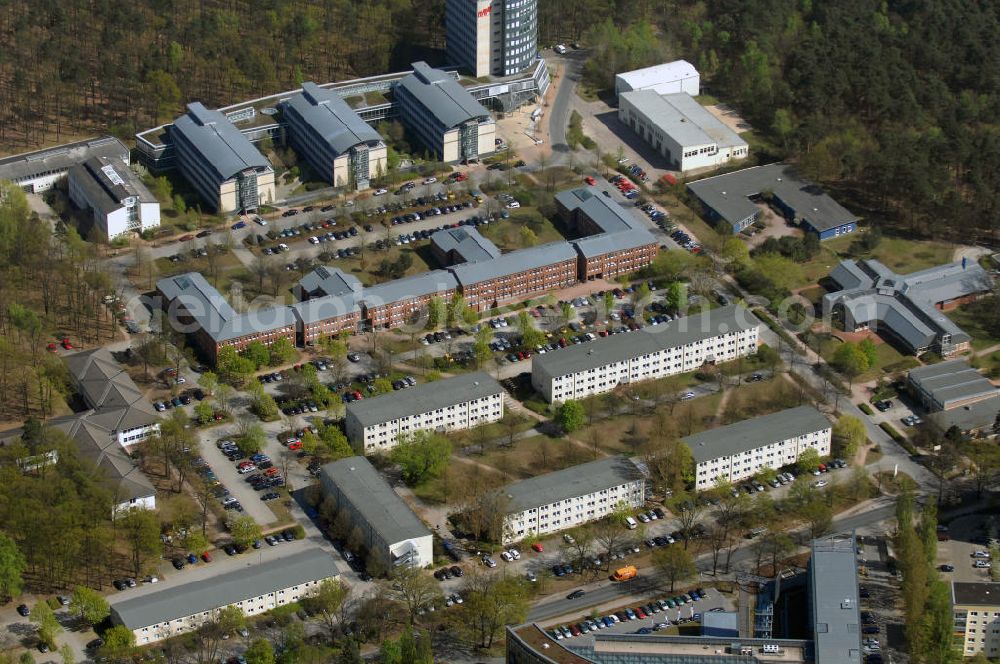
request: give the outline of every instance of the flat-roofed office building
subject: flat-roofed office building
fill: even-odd
[[[417,136],[426,148],[432,151],[443,161],[449,163],[475,161],[494,152],[496,125],[489,111],[473,98],[471,94],[452,76],[421,61],[413,64],[413,72],[401,80],[393,89],[403,124]]]
[[[815,449],[820,457],[830,455],[832,436],[832,426],[829,420],[813,406],[801,406],[703,431],[681,439],[691,450],[695,463],[695,489],[700,490],[712,489],[719,478],[735,483],[752,477],[764,468],[776,469],[794,463],[807,449]]]
[[[121,160],[126,164],[130,163],[129,149],[117,137],[105,136],[99,138],[91,139],[65,144],[31,152],[0,158],[0,180],[9,180],[29,193],[39,193],[49,189],[66,175],[71,168],[95,157],[101,157]]]
[[[498,382],[484,372],[476,372],[418,385],[400,391],[351,402],[346,407],[345,426],[347,436],[358,451],[365,454],[389,450],[396,446],[400,436],[424,430],[439,431],[467,429],[502,419],[504,410],[504,391]]]
[[[302,91],[281,104],[284,120],[288,126],[288,135],[291,145],[316,171],[318,175],[335,186],[359,190],[369,188],[370,181],[387,173],[387,149],[382,137],[359,116],[335,90],[324,89],[311,81],[302,84]]]
[[[68,196],[78,208],[90,210],[96,228],[109,240],[160,227],[160,204],[124,161],[114,157],[92,157],[81,164],[70,168],[68,175]]]
[[[274,172],[270,163],[252,144],[220,111],[208,109],[198,101],[188,105],[188,112],[176,120],[168,132],[174,147],[177,167],[212,210],[222,213],[256,210],[260,205],[273,202],[276,198]]]
[[[597,339],[589,343],[572,346],[532,357],[532,385],[549,402],[562,402],[611,391],[620,385],[654,379],[695,370],[707,363],[723,362],[756,353],[760,321],[750,312],[737,304],[678,318],[669,323]]]

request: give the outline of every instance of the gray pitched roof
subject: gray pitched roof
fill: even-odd
[[[366,307],[371,308],[387,304],[444,292],[455,290],[458,284],[453,274],[446,270],[434,270],[366,287],[362,294],[362,300]]]
[[[440,251],[446,253],[453,253],[460,261],[469,263],[490,260],[500,257],[501,253],[494,243],[484,237],[473,227],[461,227],[452,229],[443,229],[432,234],[430,238],[434,246]]]
[[[572,241],[581,255],[585,257],[593,257],[616,251],[631,249],[657,243],[655,239],[646,226],[619,204],[597,192],[601,191],[595,187],[581,187],[556,193],[556,201],[573,214],[584,216],[601,229],[598,234]]]
[[[929,418],[941,429],[946,431],[953,426],[957,426],[961,431],[968,431],[991,428],[1000,412],[1000,395],[979,400],[966,406],[930,413]]]
[[[791,165],[779,163],[753,167],[688,183],[688,188],[708,207],[729,223],[734,224],[756,213],[758,207],[748,198],[769,191],[794,211],[796,218],[802,220],[818,232],[838,227],[858,220],[855,216],[821,190],[819,186],[800,177]]]
[[[79,392],[87,404],[93,411],[90,417],[91,421],[97,422],[110,431],[119,431],[153,424],[159,420],[159,416],[145,395],[135,384],[129,375],[113,358],[110,352],[105,347],[66,355],[66,364]]]
[[[0,179],[16,182],[33,178],[45,173],[67,171],[73,166],[82,163],[91,157],[102,157],[115,158],[128,162],[129,158],[129,150],[119,139],[109,136],[85,140],[27,153],[0,158]]]
[[[329,144],[336,155],[344,154],[358,144],[375,144],[383,142],[380,134],[370,127],[343,99],[337,92],[321,88],[313,82],[305,82],[302,86],[302,92],[293,96],[283,104],[297,113],[306,124]]]
[[[324,580],[338,576],[338,570],[330,554],[317,547],[258,564],[250,564],[240,569],[133,598],[112,602],[112,612],[122,624],[133,630],[175,619],[214,610],[241,601],[308,582]]]
[[[647,118],[651,124],[682,146],[689,146],[715,144],[721,148],[740,147],[747,146],[746,142],[688,94],[684,92],[661,95],[652,90],[638,90],[620,94],[620,99],[625,99]]]
[[[360,311],[360,306],[357,295],[352,293],[345,295],[330,295],[314,298],[291,305],[291,309],[296,319],[305,324],[311,324],[323,320],[342,316]]]
[[[190,272],[162,279],[157,282],[157,288],[169,302],[179,301],[187,312],[214,341],[219,342],[247,335],[254,332],[263,333],[295,324],[295,316],[291,308],[286,306],[278,306],[254,310],[243,314],[236,312],[216,289],[208,283],[199,272]]]
[[[493,260],[476,263],[466,263],[449,268],[461,285],[469,285],[500,277],[536,269],[567,260],[576,260],[576,251],[570,243],[565,241],[558,241],[507,253]]]
[[[409,507],[392,489],[364,456],[355,456],[342,459],[322,466],[321,472],[324,483],[332,484],[345,497],[373,531],[379,534],[381,540],[389,545],[406,540],[430,536],[430,532]]]
[[[618,486],[645,477],[634,462],[624,456],[616,456],[577,465],[510,484],[501,491],[509,501],[505,509],[511,514],[548,505],[563,500]]]
[[[469,120],[484,120],[490,117],[489,111],[473,98],[469,92],[447,73],[431,67],[424,61],[413,63],[413,73],[402,79],[398,84],[414,97],[417,101],[445,127],[455,127]]]
[[[862,661],[861,652],[861,636],[855,539],[852,533],[848,536],[836,535],[813,541],[810,565],[811,614],[814,628],[814,655],[816,664],[858,664]]]
[[[992,289],[992,280],[978,264],[960,261],[933,267],[906,275],[897,274],[877,260],[844,261],[831,271],[830,279],[843,289],[824,295],[824,307],[828,309],[836,305],[842,305],[857,323],[880,321],[913,349],[924,348],[943,335],[950,335],[953,344],[968,341],[970,336],[937,308],[936,304]]]
[[[648,326],[636,331],[599,338],[589,343],[571,346],[533,357],[533,368],[555,377],[627,360],[661,351],[668,348],[684,345],[724,333],[748,329],[758,326],[759,322],[753,314],[739,305],[731,305],[684,317],[667,324]]]
[[[946,409],[950,408],[950,404],[978,397],[982,398],[998,395],[998,390],[987,378],[974,369],[964,360],[952,360],[915,368],[908,373],[908,379]]]
[[[813,406],[800,406],[697,433],[682,439],[690,448],[695,461],[701,463],[718,458],[731,456],[773,443],[827,429],[832,427],[830,421]]]
[[[401,418],[429,412],[472,400],[503,393],[503,389],[497,381],[484,372],[474,372],[428,383],[420,384],[407,389],[349,403],[347,407],[347,416],[356,418],[364,427],[379,424]]]
[[[633,231],[626,231],[611,233],[604,233],[573,241],[572,243],[583,257],[594,257],[617,251],[622,251],[650,245],[656,243],[656,239],[647,231],[643,229]]]
[[[87,192],[87,198],[94,207],[105,213],[119,209],[125,200],[132,197],[143,203],[155,203],[156,199],[141,181],[120,158],[95,156],[70,169],[70,176],[76,184]]]
[[[300,289],[306,293],[313,293],[320,292],[325,295],[345,295],[352,292],[357,293],[361,291],[362,285],[360,281],[352,275],[344,272],[338,268],[332,268],[325,266],[320,266],[307,273],[297,284]]]
[[[270,169],[270,163],[232,123],[221,112],[205,108],[201,102],[194,102],[188,105],[188,112],[175,121],[170,131],[180,133],[216,173],[220,182],[226,180],[247,169]]]

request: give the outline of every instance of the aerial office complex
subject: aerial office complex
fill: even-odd
[[[612,279],[620,275],[631,273],[652,263],[659,251],[656,239],[639,220],[611,199],[599,194],[597,188],[587,187],[559,192],[555,198],[558,212],[574,235],[585,236],[572,242],[578,254],[578,280],[583,281],[598,279]]]
[[[396,392],[352,402],[346,406],[345,429],[348,437],[360,453],[366,454],[390,450],[398,444],[400,436],[426,430],[434,431],[461,430],[500,420],[504,411],[504,390],[494,379],[484,372],[474,372],[409,388]]]
[[[747,158],[750,149],[747,143],[687,93],[683,92],[662,95],[652,90],[647,89],[619,94],[619,119],[669,162],[673,168],[681,172],[721,166],[731,161]]]
[[[492,260],[461,264],[448,268],[459,284],[468,306],[477,311],[485,311],[522,297],[570,286],[577,282],[577,254],[572,245],[564,240],[510,252]]]
[[[679,93],[685,93],[692,96],[698,96],[700,92],[700,75],[696,68],[684,59],[640,69],[617,74],[615,80],[615,92],[617,96],[629,91],[648,90],[660,95]]]
[[[336,186],[359,190],[368,188],[371,180],[387,173],[387,148],[381,136],[354,112],[336,91],[322,88],[311,81],[302,84],[302,91],[281,105],[283,117],[287,124],[290,143],[308,162],[323,179]]]
[[[68,195],[77,207],[91,211],[95,226],[109,240],[118,238],[133,232],[139,233],[158,227],[160,223],[160,205],[139,178],[132,172],[124,161],[115,157],[93,157],[71,168],[68,174]]]
[[[212,210],[221,213],[238,212],[256,210],[260,205],[272,202],[276,200],[274,171],[269,162],[231,122],[225,115],[218,111],[205,108],[199,101],[188,105],[188,112],[175,121],[169,132],[174,149],[178,168]]]
[[[192,631],[215,618],[219,610],[231,606],[238,607],[245,616],[254,616],[299,600],[316,592],[324,580],[338,578],[338,570],[330,554],[317,547],[266,562],[246,565],[241,568],[194,582],[115,602],[111,606],[111,620],[113,624],[126,626],[134,635],[136,644],[143,645]]]
[[[431,252],[441,265],[452,265],[460,263],[487,261],[501,257],[501,252],[493,242],[484,237],[473,227],[460,227],[460,228],[440,230],[431,236]]]
[[[458,285],[453,275],[446,270],[434,270],[367,287],[364,292],[362,300],[366,324],[372,329],[394,328],[406,323],[411,323],[414,316],[418,316],[427,310],[431,298],[437,298],[445,302],[449,301],[456,292]]]
[[[67,175],[70,169],[96,157],[121,160],[124,164],[129,164],[129,149],[119,140],[111,136],[71,143],[23,154],[0,158],[0,180],[8,180],[30,193],[38,193],[48,190],[57,182]]]
[[[857,228],[857,218],[814,184],[800,177],[792,166],[780,163],[753,167],[688,183],[688,188],[700,201],[706,215],[713,221],[727,225],[733,234],[744,231],[756,222],[760,216],[759,204],[769,202],[783,214],[787,221],[817,235],[821,241],[854,232]]]
[[[532,363],[532,385],[549,402],[561,402],[611,391],[620,385],[654,379],[694,370],[706,363],[723,362],[756,353],[759,323],[752,313],[736,304],[680,318],[666,324],[646,327],[637,331],[604,337],[587,344],[576,345],[534,357]]]
[[[292,309],[283,305],[255,310],[239,314],[212,285],[208,283],[200,273],[190,272],[158,280],[157,287],[161,307],[168,317],[184,331],[205,357],[214,364],[221,349],[229,345],[239,352],[255,341],[268,345],[282,338],[294,343],[296,339],[296,320]]]
[[[358,528],[363,534],[364,545],[369,555],[377,557],[387,571],[402,565],[420,568],[433,563],[433,538],[430,532],[366,458],[360,456],[341,459],[323,466],[320,473],[320,483],[325,495],[331,499],[339,512],[346,515],[352,528]]]
[[[463,68],[476,77],[491,76],[510,76],[529,68],[536,59],[537,51],[537,0],[447,0],[445,16],[448,62]]]
[[[514,483],[500,490],[505,513],[504,543],[517,541],[529,536],[542,536],[603,518],[623,505],[632,508],[641,507],[645,501],[646,478],[636,465],[628,458],[617,456],[574,466]]]
[[[806,449],[815,449],[821,457],[831,454],[832,426],[829,420],[813,406],[800,406],[698,433],[682,439],[691,450],[695,463],[695,489],[700,490],[712,489],[719,478],[735,483],[752,477],[763,468],[776,469],[795,462]]]
[[[418,137],[425,147],[434,152],[442,161],[450,163],[473,161],[494,152],[496,125],[488,110],[478,102],[448,73],[431,67],[425,62],[415,62],[413,66],[413,72],[401,80],[394,90],[403,123]]]
[[[869,329],[888,336],[910,352],[917,355],[931,349],[943,357],[951,357],[968,349],[972,338],[942,312],[992,291],[993,285],[991,278],[979,265],[965,260],[938,266],[905,275],[896,274],[878,260],[844,260],[830,273],[830,280],[839,289],[823,296],[823,314],[839,317],[845,329],[851,331]]]
[[[862,664],[861,632],[855,538],[852,533],[813,540],[811,547],[811,558],[805,583],[809,592],[802,593],[800,619],[810,638],[777,638],[750,635],[740,620],[736,626],[738,633],[732,634],[732,620],[723,634],[712,634],[709,626],[712,620],[705,620],[701,635],[680,636],[650,630],[631,633],[611,633],[605,630],[579,637],[556,639],[551,631],[534,624],[507,627],[507,664]],[[970,606],[979,608],[975,625],[995,625],[997,613],[992,614],[993,618],[982,619],[984,589],[966,593],[955,590],[955,597],[970,600]],[[966,619],[965,605],[956,603],[956,631]]]

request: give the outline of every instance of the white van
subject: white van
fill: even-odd
[[[636,520],[632,517],[626,517],[625,522],[626,527],[631,530],[637,528],[637,524]]]

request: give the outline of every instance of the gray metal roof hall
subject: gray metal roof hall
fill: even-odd
[[[318,548],[312,548],[304,551],[258,564],[251,564],[232,571],[137,597],[113,602],[112,607],[113,620],[133,630],[221,608],[232,604],[311,581],[319,581],[338,576],[337,566],[329,553]]]
[[[359,116],[336,91],[322,88],[313,82],[304,82],[302,86],[302,91],[283,103],[284,113],[296,116],[301,123],[293,123],[293,129],[308,128],[316,138],[322,139],[336,155],[344,154],[356,145],[382,143],[382,137]]]
[[[397,84],[408,93],[444,128],[456,127],[470,120],[487,120],[490,116],[489,111],[473,98],[470,93],[446,72],[433,68],[424,61],[413,62],[413,72]]]
[[[380,424],[402,418],[430,412],[457,404],[498,394],[503,394],[504,390],[498,382],[488,374],[480,371],[419,385],[400,391],[351,402],[346,406],[347,416],[355,419],[364,427]]]
[[[509,513],[515,513],[548,505],[564,500],[615,487],[644,478],[643,474],[633,461],[623,456],[611,457],[573,466],[513,483],[501,490],[509,501],[505,509]]]
[[[927,402],[932,402],[937,409],[949,409],[957,405],[988,398],[995,397],[1000,393],[990,380],[974,369],[964,360],[952,360],[911,369],[907,377],[912,386],[918,390]]]
[[[387,545],[411,539],[429,536],[430,532],[364,456],[353,456],[326,464],[321,469],[320,481],[328,491],[336,490],[339,500],[346,500],[374,533]]]
[[[830,428],[832,424],[824,415],[811,405],[805,405],[703,431],[681,439],[691,449],[695,462],[700,463],[731,456],[767,445]]]
[[[814,633],[814,652],[815,664],[858,664],[862,661],[861,644],[861,632],[855,536],[851,535],[835,535],[813,540],[809,573],[811,616]]]
[[[200,156],[202,163],[210,167],[216,176],[216,180],[221,183],[248,169],[271,169],[270,163],[230,121],[224,114],[216,110],[207,109],[201,102],[194,102],[188,105],[188,112],[175,121],[170,131],[170,136],[175,142],[179,139],[184,142],[188,150],[195,152]]]

